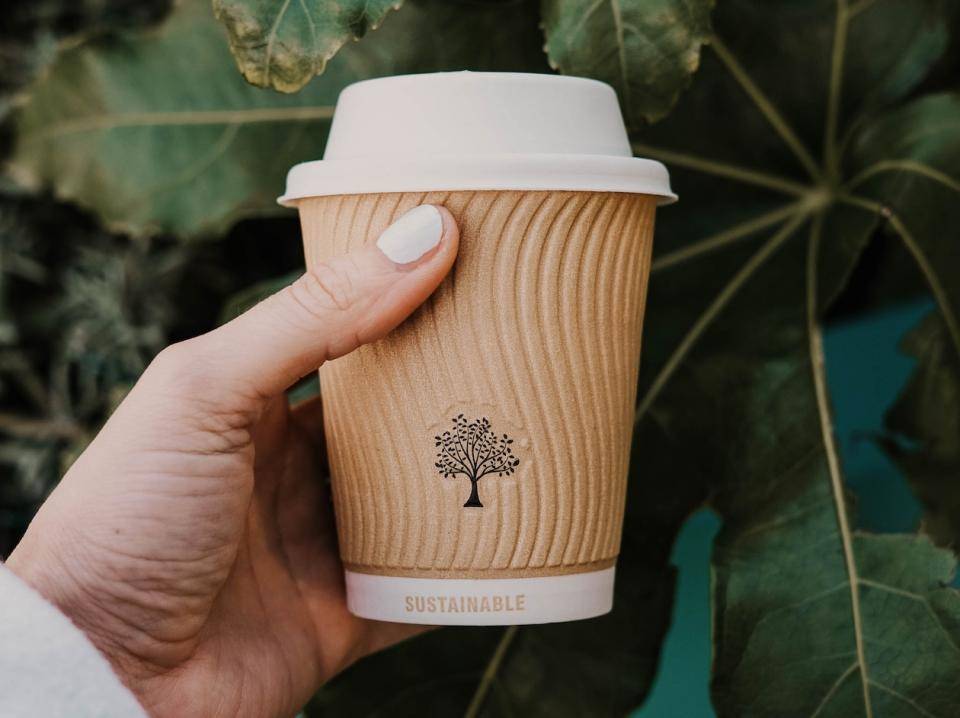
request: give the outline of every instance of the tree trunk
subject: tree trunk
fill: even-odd
[[[482,508],[483,506],[479,499],[478,492],[478,480],[471,480],[472,487],[470,497],[464,505],[464,507],[478,507]]]

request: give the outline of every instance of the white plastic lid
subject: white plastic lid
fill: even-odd
[[[291,207],[297,199],[318,196],[409,191],[480,190],[488,189],[605,191],[648,194],[662,197],[661,204],[675,201],[666,168],[659,162],[633,157],[615,92],[603,82],[583,78],[541,74],[450,72],[389,77],[356,83],[345,88],[339,96],[323,160],[297,164],[288,173],[285,194],[277,201]]]

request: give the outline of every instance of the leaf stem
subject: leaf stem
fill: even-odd
[[[873,176],[886,172],[895,172],[899,171],[915,173],[931,180],[937,182],[954,191],[960,193],[960,181],[924,163],[911,160],[884,160],[876,163],[865,169],[844,185],[846,189],[852,190]]]
[[[835,181],[839,178],[839,171],[837,149],[837,134],[840,98],[849,14],[847,0],[837,0],[837,11],[832,52],[825,131],[824,164],[829,178]]]
[[[782,139],[793,152],[813,180],[820,182],[822,174],[813,157],[781,114],[751,78],[719,37],[713,36],[711,46],[731,74]]]
[[[476,718],[481,708],[509,647],[518,631],[519,627],[515,625],[507,628],[500,640],[482,676],[477,688],[465,713],[463,718]]]
[[[635,427],[652,405],[662,390],[691,349],[712,322],[738,291],[753,275],[756,271],[793,233],[796,229],[808,216],[808,212],[799,212],[788,221],[756,252],[748,260],[718,294],[707,308],[698,318],[662,368],[639,403],[635,417]]]
[[[141,112],[95,115],[68,120],[61,123],[49,125],[21,137],[22,142],[36,142],[69,134],[112,129],[119,127],[209,125],[230,124],[243,124],[332,119],[334,107],[330,106],[302,106],[298,107],[274,107],[194,111],[169,111]]]
[[[848,579],[857,658],[864,699],[866,718],[872,718],[868,670],[864,646],[862,618],[860,609],[859,580],[853,547],[853,543],[838,455],[834,439],[834,431],[828,403],[825,376],[825,360],[823,351],[822,334],[817,315],[817,269],[819,246],[821,240],[823,215],[819,212],[812,223],[808,247],[806,270],[807,324],[811,367],[823,444],[827,462]]]
[[[652,273],[664,270],[698,257],[703,254],[718,249],[791,217],[805,207],[805,202],[801,200],[762,214],[715,234],[692,243],[678,250],[663,255],[655,259],[650,267]]]
[[[17,438],[45,439],[49,438],[75,440],[81,439],[84,435],[81,427],[67,419],[37,419],[4,412],[0,412],[0,433],[5,433]]]
[[[837,197],[841,202],[877,213],[887,221],[913,257],[930,288],[946,325],[959,358],[960,356],[960,322],[952,307],[946,292],[931,264],[912,234],[897,214],[890,208],[878,202],[854,195],[842,194]]]
[[[289,7],[291,0],[285,0],[272,24],[268,35],[263,66],[263,84],[266,88],[270,86],[272,54],[275,41],[281,24]]]
[[[723,162],[705,159],[688,154],[639,143],[632,143],[632,148],[635,153],[678,166],[714,175],[725,177],[790,195],[800,196],[810,192],[809,187],[785,178]]]

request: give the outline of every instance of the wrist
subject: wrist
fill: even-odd
[[[97,606],[96,590],[81,579],[80,572],[72,565],[76,557],[71,558],[68,552],[56,550],[53,546],[33,540],[33,533],[29,531],[4,563],[10,571],[68,618],[87,638],[100,654],[104,656],[121,682],[136,694],[139,681],[136,676],[140,671],[133,660],[124,650],[116,635],[103,621]]]

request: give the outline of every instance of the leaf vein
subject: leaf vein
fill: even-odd
[[[820,170],[807,149],[779,111],[759,88],[718,36],[713,36],[711,45],[723,64],[774,129],[813,179],[818,180],[822,177]]]
[[[786,205],[762,214],[698,241],[692,243],[678,250],[668,253],[656,258],[651,265],[651,272],[655,273],[696,258],[703,254],[726,246],[786,219],[800,211],[803,205],[800,201]]]
[[[746,262],[716,296],[708,307],[700,316],[671,355],[653,382],[636,410],[635,425],[638,424],[690,350],[716,317],[744,284],[751,278],[756,270],[792,235],[794,231],[806,217],[807,213],[800,213],[787,222],[754,254]]]
[[[938,717],[926,710],[909,697],[884,684],[874,680],[870,680],[868,684],[890,695],[913,708],[919,714],[927,718],[936,718]]]
[[[824,451],[826,458],[847,575],[849,580],[850,602],[857,658],[863,691],[864,707],[867,718],[872,718],[873,713],[869,689],[867,667],[860,602],[858,573],[853,548],[853,544],[837,451],[834,441],[832,420],[829,413],[825,374],[825,363],[820,325],[817,319],[817,259],[822,230],[822,215],[818,215],[811,226],[806,267],[807,325],[811,369]]]
[[[951,633],[943,626],[942,622],[934,610],[928,598],[920,594],[897,588],[881,582],[860,578],[860,584],[922,603],[929,614],[935,625],[944,635],[947,639],[949,645],[960,655],[960,645]]]
[[[263,85],[269,85],[271,69],[273,46],[281,24],[290,4],[291,0],[284,0],[284,3],[278,13],[272,25],[268,35],[265,53],[264,66],[263,70],[264,74]]]
[[[478,686],[465,713],[463,718],[476,718],[483,706],[487,694],[496,677],[501,664],[520,627],[515,625],[507,628],[497,645],[485,670]]]
[[[167,111],[109,114],[70,120],[26,134],[21,138],[26,144],[78,133],[109,130],[125,127],[146,127],[233,124],[247,124],[271,122],[285,122],[332,118],[334,108],[330,106],[305,106],[301,107],[214,110],[204,111]]]
[[[867,168],[853,178],[846,186],[850,189],[855,188],[871,177],[881,173],[899,171],[914,173],[939,183],[951,190],[960,193],[960,181],[945,173],[922,162],[911,160],[885,160],[877,163]]]
[[[809,718],[816,718],[836,693],[845,681],[858,667],[858,662],[855,660],[836,680],[821,700],[816,709]]]

